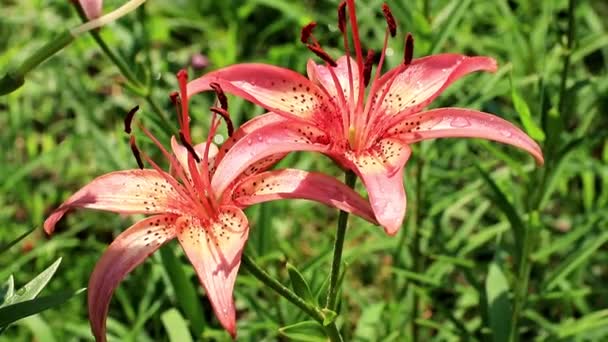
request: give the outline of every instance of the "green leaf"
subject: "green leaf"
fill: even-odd
[[[20,325],[25,326],[30,330],[34,338],[33,339],[34,341],[55,342],[56,340],[53,334],[53,331],[49,325],[38,315],[33,315],[22,319],[19,323]]]
[[[519,115],[525,130],[532,138],[538,141],[544,141],[546,137],[542,129],[537,125],[533,119],[528,105],[525,101],[519,94],[516,87],[513,83],[513,78],[511,74],[511,95],[512,99],[515,109]]]
[[[34,231],[37,227],[34,227],[25,232],[14,240],[5,245],[0,247],[0,254],[2,254],[8,250],[27,236]]]
[[[311,304],[314,303],[314,298],[307,282],[304,278],[302,274],[292,265],[288,263],[287,267],[290,279],[292,286],[296,294]]]
[[[557,267],[554,271],[550,273],[546,280],[544,288],[551,291],[554,287],[572,272],[583,266],[583,263],[587,262],[589,258],[593,256],[596,251],[605,243],[608,242],[608,232],[606,232],[598,237],[594,237],[587,239],[586,243],[580,248],[578,248]]]
[[[12,275],[10,275],[8,279],[2,286],[0,289],[0,307],[4,306],[7,301],[14,295],[14,279]]]
[[[38,295],[51,279],[55,273],[60,264],[62,259],[59,258],[50,266],[29,282],[21,288],[15,292],[13,296],[7,299],[3,305],[4,306],[18,303],[26,301],[33,299]]]
[[[192,338],[189,331],[187,323],[181,315],[178,310],[173,308],[164,312],[161,316],[161,320],[167,332],[169,337],[169,341],[174,342],[192,342]]]
[[[355,331],[354,336],[357,340],[368,341],[374,341],[381,340],[382,335],[378,332],[378,326],[380,326],[382,322],[382,314],[384,311],[385,303],[380,302],[378,303],[374,303],[366,307],[362,312],[360,317],[357,322]]]
[[[488,313],[490,321],[490,325],[494,342],[505,342],[509,340],[511,309],[508,297],[509,286],[506,278],[504,275],[500,265],[496,262],[492,262],[489,267],[488,273],[485,284],[485,288],[488,302]]]
[[[173,287],[177,301],[185,316],[190,322],[190,327],[193,333],[198,337],[202,334],[206,327],[204,315],[197,292],[191,280],[186,275],[180,262],[175,255],[171,245],[167,245],[160,249],[160,255],[164,268]]]
[[[304,321],[298,323],[282,327],[278,329],[280,335],[288,338],[292,341],[305,342],[326,342],[327,338],[321,325],[315,321]]]
[[[327,308],[323,308],[321,311],[321,312],[323,315],[323,326],[327,326],[334,322],[335,321],[337,317],[337,313],[334,311]]]
[[[62,304],[68,300],[85,291],[85,289],[81,289],[77,291],[62,291],[49,296],[46,296],[35,299],[21,301],[17,303],[0,308],[0,327],[4,327],[20,319],[40,312],[55,306]]]

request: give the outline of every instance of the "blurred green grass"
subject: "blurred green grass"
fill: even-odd
[[[415,57],[445,51],[496,57],[501,67],[496,75],[471,75],[449,88],[432,106],[471,107],[494,113],[522,126],[511,100],[510,75],[537,123],[561,102],[564,128],[545,152],[560,156],[560,145],[583,138],[558,165],[542,208],[540,240],[532,255],[534,263],[530,283],[530,302],[524,309],[522,340],[603,340],[608,335],[606,290],[608,250],[604,244],[608,223],[608,76],[608,5],[602,1],[579,1],[576,10],[575,41],[565,95],[560,92],[567,28],[567,1],[391,1],[401,32],[411,31],[416,39]],[[515,282],[512,255],[513,238],[509,225],[475,167],[478,162],[490,175],[520,212],[526,212],[528,201],[537,194],[525,186],[533,176],[534,162],[522,153],[496,144],[473,140],[440,140],[417,145],[407,168],[408,220],[400,236],[392,237],[358,219],[351,219],[345,256],[348,263],[341,320],[347,341],[401,340],[416,334],[423,340],[490,340],[489,331],[481,326],[487,314],[480,305],[490,265],[498,264],[508,283]],[[87,35],[30,73],[23,89],[0,99],[0,242],[7,242],[36,225],[67,196],[94,177],[113,170],[135,167],[122,126],[123,115],[138,103],[142,108],[141,116],[166,143],[170,134],[155,125],[155,114],[145,101],[122,87],[124,78]],[[312,20],[319,22],[318,38],[334,57],[342,52],[335,17],[336,1],[247,0],[243,1],[147,1],[144,11],[132,14],[100,32],[107,42],[128,61],[149,73],[153,82],[153,98],[169,113],[174,114],[166,95],[177,88],[173,73],[190,63],[191,56],[200,53],[210,58],[209,70],[237,62],[261,61],[303,71],[310,54],[298,41],[300,27]],[[316,290],[321,287],[330,257],[337,212],[315,204],[295,201],[266,204],[248,210],[253,231],[248,245],[264,267],[287,283],[286,260],[300,268]],[[132,222],[130,218],[89,211],[72,214],[59,225],[57,234],[48,240],[40,230],[0,259],[0,282],[12,273],[17,283],[24,283],[61,255],[64,264],[49,285],[49,290],[74,289],[86,286],[91,269],[109,241]],[[110,308],[109,332],[117,340],[167,340],[169,335],[163,325],[162,314],[177,306],[176,294],[157,255],[134,272],[120,287]],[[68,2],[32,1],[1,1],[0,12],[0,71],[23,58],[63,29],[80,23]],[[257,281],[242,272],[236,286],[239,340],[277,340],[279,327],[303,320],[292,305],[263,289]],[[68,341],[91,340],[83,295],[61,307],[24,320],[7,330],[0,341]],[[364,46],[380,50],[385,29],[379,1],[360,1],[357,8]],[[294,153],[280,164],[341,175],[324,156]],[[200,95],[192,104],[195,140],[204,138],[211,96]],[[238,123],[262,112],[259,108],[230,97],[232,114]],[[207,299],[201,296],[208,323],[203,332],[207,338],[227,339],[213,320]],[[389,42],[394,54],[387,59],[388,66],[399,64],[404,43],[397,39]],[[411,312],[414,293],[419,300],[417,316]],[[184,271],[195,284],[192,268],[184,262]],[[109,10],[122,2],[105,1]]]

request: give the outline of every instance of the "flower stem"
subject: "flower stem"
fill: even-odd
[[[330,274],[327,299],[325,307],[328,309],[335,311],[337,300],[338,286],[338,281],[340,274],[340,270],[343,248],[347,226],[348,216],[348,212],[340,211],[336,236],[334,246],[332,264]],[[345,182],[348,187],[354,188],[356,177],[355,173],[351,171],[347,171],[345,174]]]
[[[253,259],[248,255],[244,253],[242,256],[241,264],[247,271],[264,284],[286,299],[290,302],[298,307],[312,318],[321,324],[323,324],[324,317],[320,310],[307,302],[277,280],[271,276],[257,265]],[[332,342],[341,342],[342,338],[334,321],[332,323],[326,326],[325,329],[328,336]]]

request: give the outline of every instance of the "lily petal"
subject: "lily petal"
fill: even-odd
[[[375,96],[379,96],[386,87],[390,85],[390,89],[386,95],[381,106],[374,111],[389,116],[400,114],[414,113],[419,111],[430,103],[447,87],[452,83],[467,74],[480,70],[494,72],[497,68],[496,62],[493,58],[478,56],[472,57],[456,54],[438,54],[414,60],[407,68],[399,66],[385,74],[379,81],[382,86]],[[390,80],[395,73],[399,73],[391,84]]]
[[[88,292],[88,306],[90,323],[94,336],[98,342],[106,342],[106,319],[112,294],[122,280],[130,272],[164,244],[175,237],[174,224],[178,215],[157,215],[138,222],[119,235],[110,245],[97,263],[89,281]]]
[[[352,189],[335,178],[320,173],[310,172],[294,169],[285,169],[274,171],[269,171],[248,177],[238,184],[234,190],[233,195],[234,202],[244,207],[259,203],[280,199],[304,199],[316,201],[357,215],[372,223],[377,224],[372,210],[368,202]]]
[[[294,123],[280,122],[256,130],[239,140],[228,152],[217,166],[216,172],[210,184],[219,198],[233,181],[259,161],[272,156],[293,151],[327,151],[329,139],[323,132],[309,125]]]
[[[51,234],[54,230],[56,224],[68,210],[76,208],[84,208],[102,210],[126,214],[136,214],[140,213],[151,214],[170,212],[177,212],[181,201],[179,195],[175,190],[157,170],[126,170],[109,173],[98,177],[82,188],[68,199],[45,220],[44,227],[47,234]]]
[[[253,63],[251,64],[239,64],[220,69],[209,73],[188,83],[187,91],[189,97],[197,93],[210,90],[210,84],[215,82],[219,84],[225,92],[231,93],[261,106],[270,111],[302,120],[311,120],[314,114],[320,111],[325,111],[330,104],[321,90],[313,83],[303,76],[291,70],[270,65]]]
[[[102,15],[102,7],[103,1],[101,0],[80,0],[78,1],[84,12],[87,18],[90,20],[97,18]]]
[[[337,66],[331,68],[339,82],[341,89],[336,89],[335,83],[327,66],[317,64],[310,58],[307,64],[307,73],[310,80],[322,86],[337,103],[338,99],[338,92],[342,92],[347,103],[349,103],[350,93],[350,85],[348,67],[348,60],[350,59],[351,72],[353,81],[353,100],[355,104],[359,93],[359,71],[357,63],[352,57],[346,56],[342,56],[336,61]]]
[[[494,115],[473,110],[460,108],[440,108],[405,117],[401,122],[389,129],[389,133],[408,143],[437,138],[456,137],[482,138],[496,141],[515,146],[531,154],[536,160],[539,165],[544,163],[543,155],[539,145],[521,130],[509,122]]]
[[[406,145],[402,145],[402,149],[399,156],[400,164],[394,163],[394,167],[391,171],[385,164],[373,161],[370,156],[359,156],[352,168],[359,176],[362,180],[368,193],[370,202],[376,218],[379,223],[389,235],[393,235],[397,233],[401,226],[405,217],[406,205],[406,195],[403,180],[403,168],[411,153],[411,149]]]
[[[173,135],[171,138],[171,145],[173,152],[181,166],[188,176],[190,176],[190,173],[188,163],[188,151],[185,147],[178,143]],[[219,149],[215,144],[211,143],[209,148],[208,161],[209,167],[212,167],[215,163],[215,159],[218,153]],[[194,146],[193,147],[198,156],[202,159],[205,152],[205,143],[201,143]],[[200,163],[197,163],[197,167],[201,170]]]
[[[241,258],[243,248],[248,236],[248,222],[243,212],[238,208],[231,206],[225,206],[220,208],[217,221],[204,226],[195,219],[180,218],[177,223],[178,227],[177,232],[178,239],[192,265],[195,269],[200,282],[204,287],[217,317],[221,324],[234,338],[236,334],[235,309],[232,293]]]

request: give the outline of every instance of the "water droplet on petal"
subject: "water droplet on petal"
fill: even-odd
[[[512,136],[512,132],[510,130],[506,129],[501,129],[499,133],[505,137],[510,137]]]
[[[447,68],[443,68],[440,70],[444,73],[446,73],[448,71]]]
[[[252,145],[253,142],[251,138],[248,138],[247,140],[247,144],[250,145]]]
[[[468,119],[461,117],[457,117],[453,119],[452,120],[450,123],[451,126],[457,128],[462,128],[470,126],[470,123]]]
[[[258,135],[257,138],[258,141],[261,142],[265,139],[260,135]]]
[[[213,139],[214,143],[220,145],[218,144],[222,144],[224,141],[224,137],[220,134],[216,134]]]

